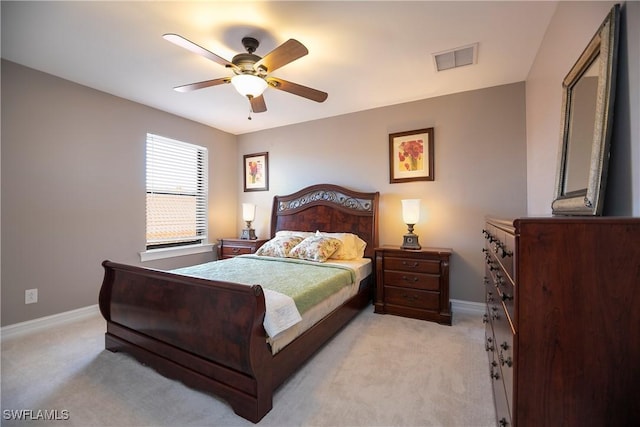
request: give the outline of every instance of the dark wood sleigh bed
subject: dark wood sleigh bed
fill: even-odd
[[[372,300],[373,276],[363,279],[356,294],[274,355],[267,342],[263,322],[265,311],[264,292],[259,284],[251,286],[185,276],[162,271],[104,261],[105,274],[99,297],[100,310],[107,323],[105,349],[125,352],[164,375],[181,381],[187,385],[213,394],[228,402],[237,415],[256,423],[271,410],[274,391],[308,359]],[[271,224],[272,238],[278,230],[341,232],[356,234],[367,243],[365,257],[372,258],[378,242],[378,193],[364,193],[329,184],[310,186],[291,195],[274,197]]]

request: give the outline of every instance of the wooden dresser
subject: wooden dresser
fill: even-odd
[[[224,238],[219,240],[219,253],[218,255],[219,259],[223,259],[232,258],[239,255],[246,254],[253,254],[268,240],[264,239],[251,240],[232,238]]]
[[[546,218],[522,218],[510,221],[487,218],[484,230],[486,267],[486,344],[498,426],[630,426],[640,419],[640,218],[592,217],[550,217]]]
[[[425,248],[418,250],[403,250],[396,246],[384,246],[375,250],[376,275],[375,312],[393,314],[402,316],[434,321],[444,324],[451,325],[451,312],[449,294],[449,261],[451,253],[451,249]]]

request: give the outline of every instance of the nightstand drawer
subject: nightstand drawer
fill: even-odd
[[[385,296],[387,304],[397,305],[435,311],[439,310],[439,302],[440,296],[439,292],[434,292],[410,289],[391,286],[385,286]]]
[[[258,239],[252,240],[246,239],[224,238],[220,239],[219,252],[220,259],[226,259],[235,257],[239,255],[248,254],[253,254],[268,240],[264,239]]]
[[[385,257],[384,262],[384,270],[393,270],[439,274],[440,272],[440,260],[429,260],[410,258],[405,258]]]
[[[247,247],[222,246],[222,257],[234,257],[238,255],[245,254],[250,254],[253,252],[251,247]]]
[[[390,271],[384,270],[384,285],[391,285],[401,287],[406,287],[424,290],[440,291],[440,276],[427,274],[413,273],[398,271]]]

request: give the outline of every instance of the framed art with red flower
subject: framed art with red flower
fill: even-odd
[[[255,191],[266,191],[269,189],[268,168],[268,155],[267,151],[262,153],[259,153],[244,155],[244,192]]]
[[[427,128],[418,130],[389,134],[389,151],[390,183],[398,183],[414,181],[434,181],[434,128]]]

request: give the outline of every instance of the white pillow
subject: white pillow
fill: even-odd
[[[316,236],[331,237],[340,240],[342,244],[338,250],[331,256],[331,259],[342,260],[349,260],[363,258],[366,246],[366,242],[358,237],[357,235],[350,233],[333,233],[316,231]]]

